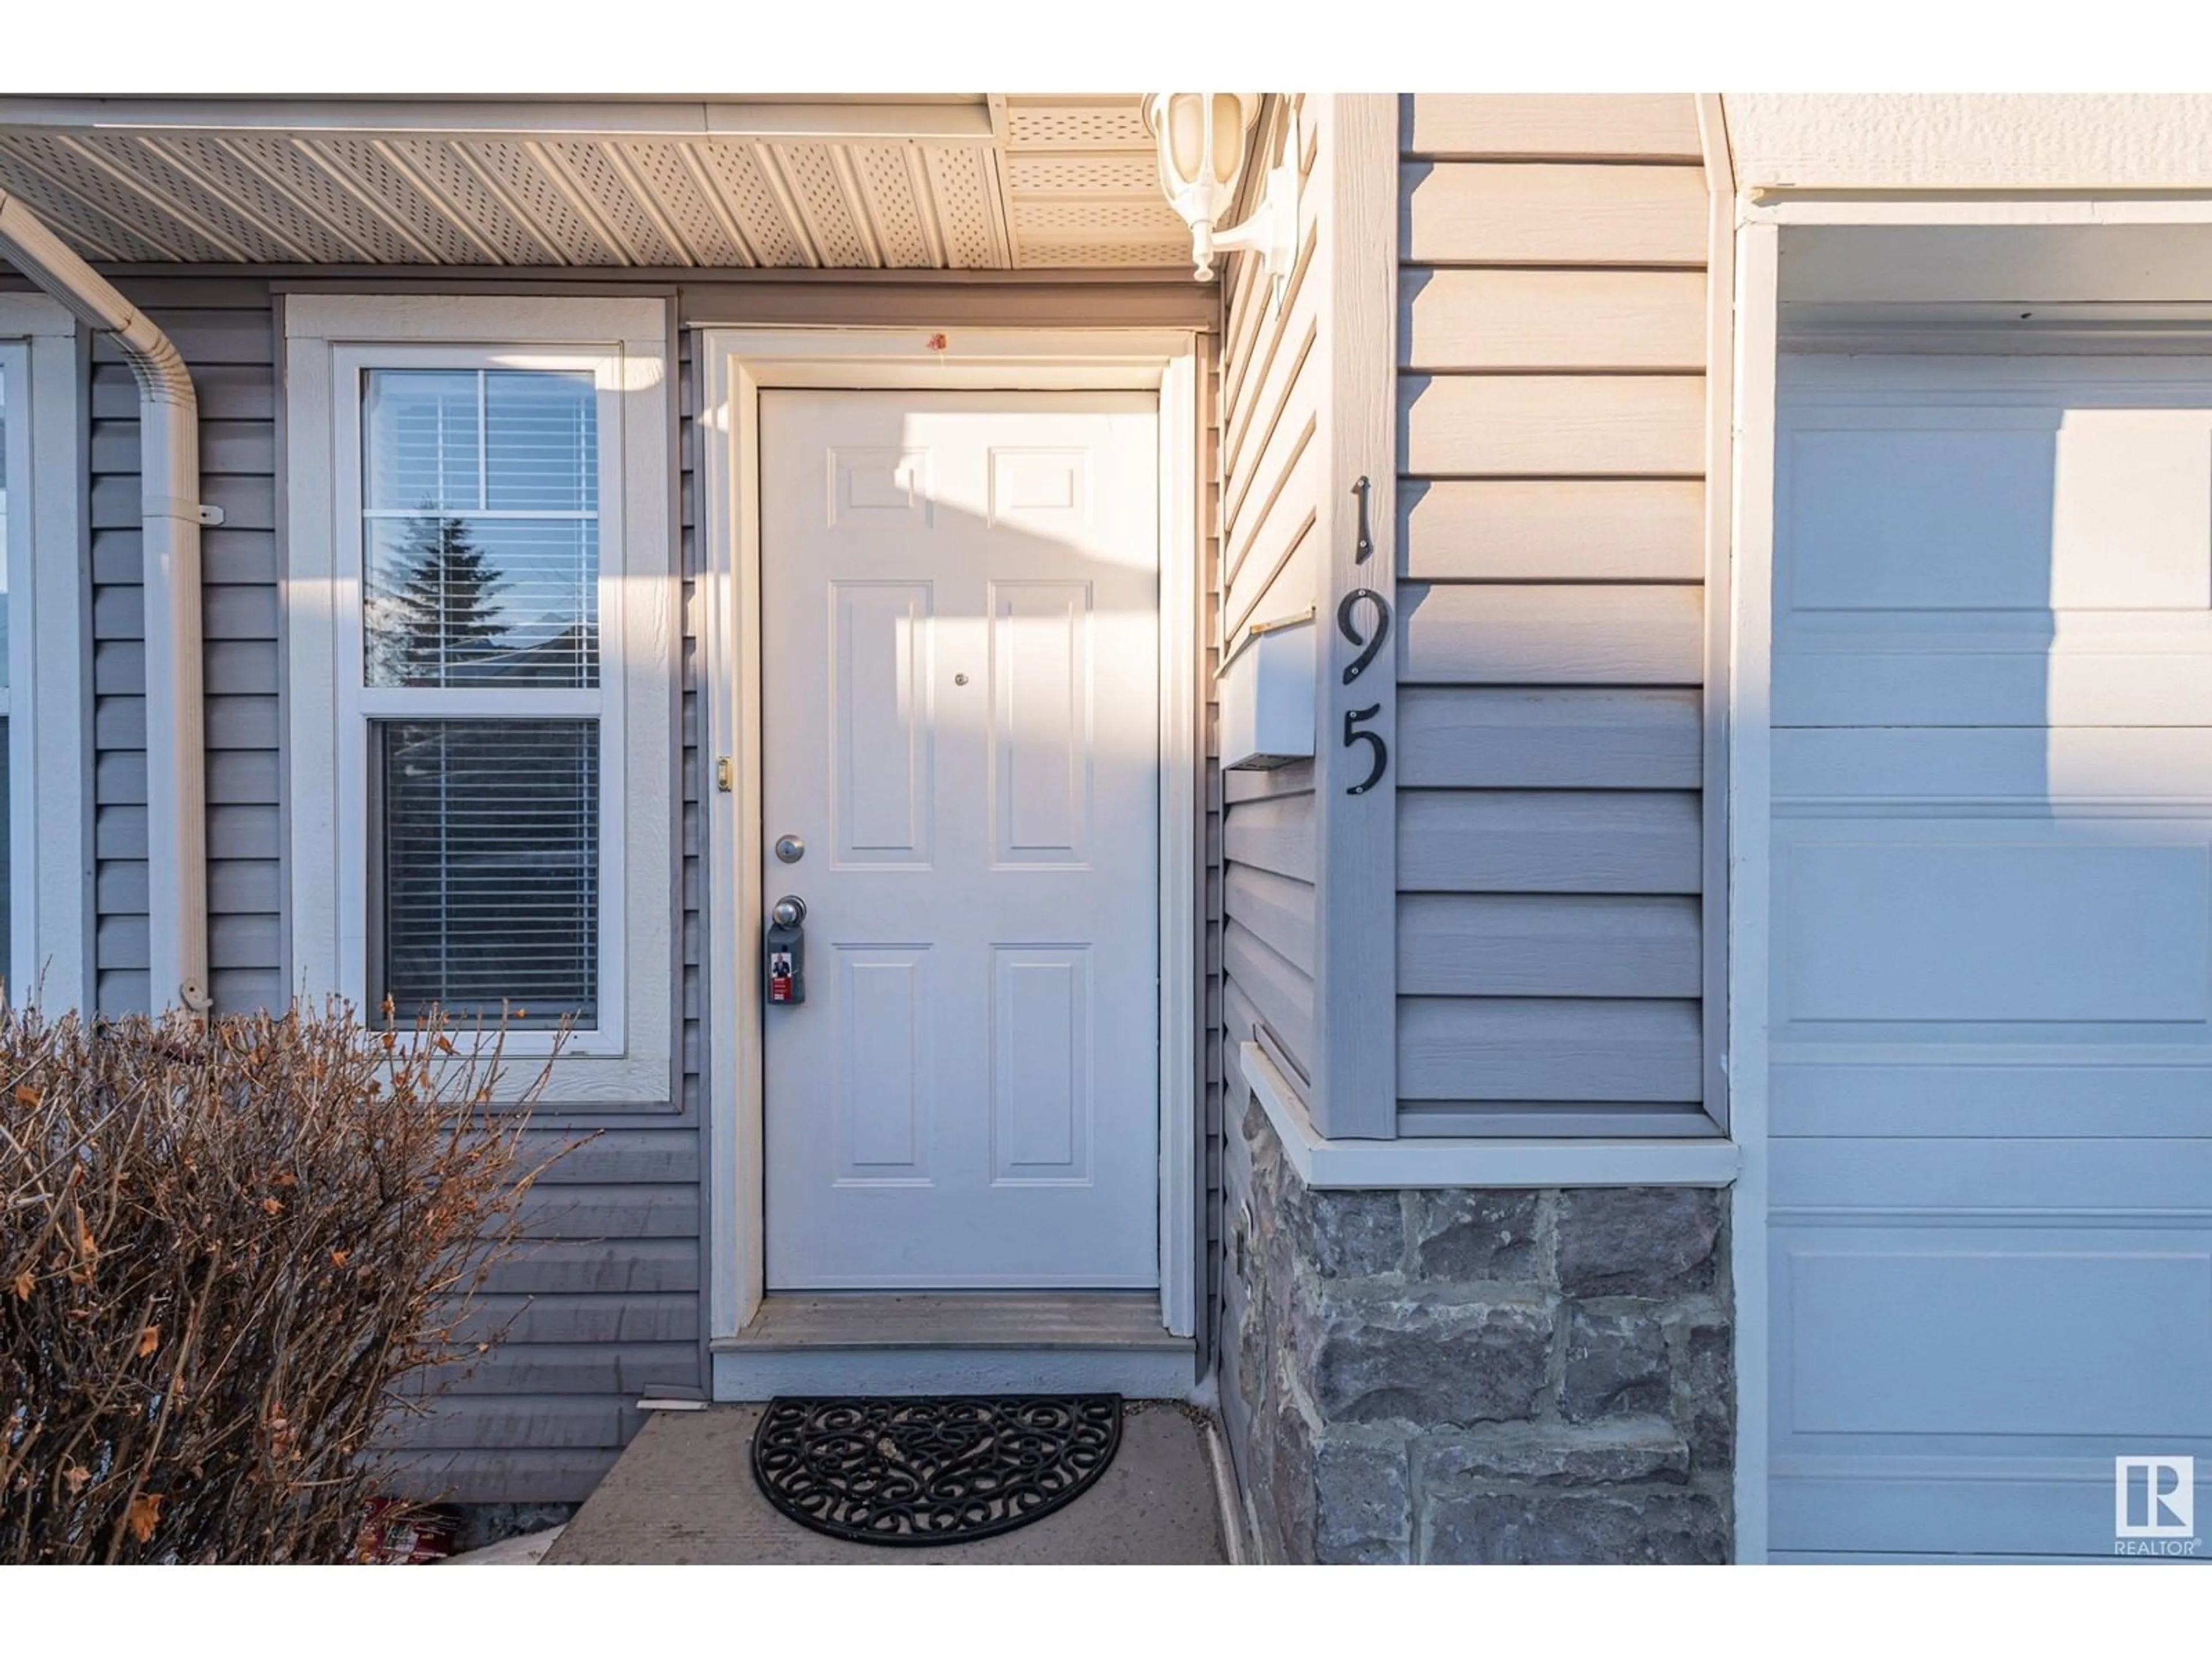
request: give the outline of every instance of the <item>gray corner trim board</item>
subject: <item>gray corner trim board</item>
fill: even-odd
[[[1389,1013],[1395,1001],[1396,796],[1391,760],[1395,746],[1395,650],[1388,643],[1349,681],[1360,647],[1337,623],[1343,605],[1365,640],[1388,619],[1395,628],[1395,236],[1399,105],[1395,95],[1334,95],[1310,100],[1319,112],[1320,143],[1310,188],[1320,192],[1321,242],[1310,281],[1320,284],[1324,421],[1318,487],[1321,690],[1316,761],[1315,1085],[1310,1098],[1318,1129],[1330,1138],[1387,1139],[1397,1134],[1397,1058]]]
[[[1729,791],[1728,772],[1733,642],[1730,628],[1733,546],[1735,181],[1722,97],[1705,93],[1696,99],[1709,204],[1706,347],[1707,416],[1705,514],[1705,605],[1707,619],[1704,690],[1705,931],[1705,1108],[1724,1133],[1730,1124],[1730,1094],[1726,1049],[1729,969]]]

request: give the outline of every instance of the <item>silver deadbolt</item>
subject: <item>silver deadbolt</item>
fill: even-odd
[[[787,864],[799,862],[805,856],[805,847],[803,839],[796,836],[785,835],[775,842],[774,850],[779,860]]]
[[[806,914],[805,902],[799,896],[787,895],[776,901],[770,911],[771,919],[781,927],[794,927],[802,925]]]

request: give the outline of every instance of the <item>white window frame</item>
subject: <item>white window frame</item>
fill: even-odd
[[[0,380],[6,381],[8,674],[0,708],[9,723],[10,966],[25,981],[8,986],[11,1000],[36,1000],[52,1013],[89,1006],[88,950],[93,872],[88,808],[88,746],[79,374],[75,319],[58,302],[41,295],[0,295]]]
[[[308,295],[287,301],[289,735],[291,825],[292,976],[305,997],[335,994],[366,1008],[369,943],[368,791],[370,722],[396,719],[597,718],[600,729],[600,896],[598,1016],[593,1029],[571,1031],[553,1061],[544,1101],[584,1106],[668,1105],[672,1100],[675,801],[672,713],[677,669],[675,532],[670,501],[670,366],[665,304],[656,300]],[[372,368],[591,371],[599,387],[600,680],[598,689],[367,688],[363,675],[361,385]],[[508,1088],[520,1087],[555,1048],[550,1030],[516,1030],[506,1035]]]

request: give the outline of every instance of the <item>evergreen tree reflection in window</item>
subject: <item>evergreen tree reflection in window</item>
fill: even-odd
[[[465,521],[455,517],[428,514],[404,521],[395,586],[377,598],[381,612],[371,629],[372,647],[382,655],[376,680],[398,685],[435,685],[483,677],[479,670],[498,657],[505,631],[493,601],[508,583],[487,553],[472,540]]]

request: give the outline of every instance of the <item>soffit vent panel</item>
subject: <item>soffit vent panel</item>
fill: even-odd
[[[334,137],[313,147],[286,140],[285,148],[301,155],[307,166],[342,178],[376,214],[397,220],[410,246],[428,252],[414,255],[442,264],[472,264],[509,258],[503,249],[514,234],[510,216],[500,211],[496,226],[459,218],[441,206],[437,198],[400,167],[388,149],[373,142]],[[450,161],[441,173],[459,168]]]
[[[638,143],[621,147],[629,171],[637,178],[652,199],[658,203],[691,261],[705,266],[747,266],[755,263],[750,251],[733,236],[726,210],[710,198],[708,186],[702,186],[686,151],[692,147],[661,143]]]
[[[356,250],[353,258],[379,263],[412,263],[428,258],[471,263],[484,257],[480,249],[459,233],[442,237],[393,228],[437,217],[410,183],[368,153],[366,145],[343,140],[343,151],[332,145],[330,167],[321,164],[313,151],[284,138],[228,140],[240,165],[251,167],[283,193],[268,204],[266,211],[280,223],[298,216],[296,210],[283,204],[285,196],[295,199]]]
[[[80,141],[62,137],[29,136],[8,139],[9,160],[18,159],[47,178],[66,195],[83,200],[105,215],[153,242],[177,249],[177,256],[189,261],[238,261],[255,257],[191,216],[173,198],[164,200],[157,189],[127,169],[102,165]],[[0,188],[12,188],[21,178],[29,199],[29,181],[23,167],[9,164]],[[52,227],[66,237],[73,221],[63,216]]]
[[[853,157],[884,264],[899,268],[935,268],[943,263],[924,228],[925,208],[917,197],[914,173],[908,161],[913,151],[905,147],[870,145],[855,148]]]
[[[768,106],[671,105],[642,129],[630,106],[446,103],[378,106],[315,100],[0,99],[0,189],[16,191],[87,258],[114,263],[728,268],[1173,269],[1188,264],[1188,235],[1160,195],[1136,94],[1063,96],[1020,94],[903,105],[896,100],[824,104],[832,113],[782,124]]]
[[[948,264],[957,269],[1007,269],[1012,264],[994,230],[995,185],[989,175],[987,152],[969,149],[937,149],[926,152],[927,170],[945,236]]]
[[[830,145],[775,145],[773,155],[823,264],[841,268],[866,268],[881,263],[871,255],[857,228]]]
[[[1011,153],[1008,158],[1009,185],[1013,191],[1026,194],[1085,197],[1136,197],[1158,200],[1165,210],[1153,150],[1149,145],[1139,154]]]
[[[147,262],[220,257],[208,252],[179,252],[189,242],[184,227],[170,220],[154,230],[136,222],[138,216],[108,211],[82,195],[70,192],[47,177],[30,154],[37,147],[0,137],[0,175],[5,176],[7,189],[21,196],[49,225],[62,228],[81,254],[88,258]]]
[[[459,146],[465,156],[480,168],[485,179],[513,204],[516,211],[558,250],[560,264],[607,266],[624,264],[621,257],[578,213],[564,187],[533,153],[534,145],[508,142],[486,142]]]
[[[780,268],[802,267],[810,264],[802,243],[767,179],[754,146],[733,143],[708,143],[687,147],[707,172],[760,264]]]
[[[436,140],[397,138],[378,141],[377,149],[413,175],[441,204],[441,218],[467,229],[490,248],[491,262],[521,265],[558,264],[566,262],[557,245],[517,215],[495,191],[478,166],[471,164],[456,144]],[[456,255],[451,263],[472,263]]]

